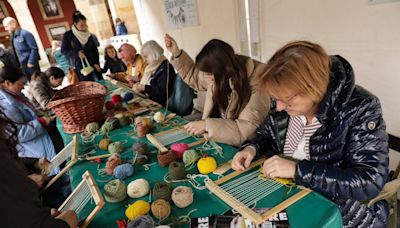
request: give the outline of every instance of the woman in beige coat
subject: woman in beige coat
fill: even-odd
[[[265,72],[265,64],[260,63],[244,56],[236,55],[232,47],[223,41],[215,39],[209,41],[202,49],[196,58],[196,62],[193,61],[186,52],[178,48],[176,41],[166,33],[165,42],[168,51],[172,54],[171,63],[185,82],[194,89],[198,91],[206,91],[206,95],[203,113],[202,120],[188,123],[184,128],[190,133],[196,135],[204,134],[207,138],[234,146],[238,146],[243,142],[251,135],[261,123],[266,116],[269,108],[269,98],[265,94],[261,93],[257,85],[258,77]]]

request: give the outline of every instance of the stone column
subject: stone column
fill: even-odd
[[[29,9],[28,6],[27,0],[8,0],[9,3],[13,9],[19,23],[22,28],[32,33],[36,41],[38,47],[41,60],[40,61],[41,65],[49,65],[49,61],[46,54],[41,40]]]

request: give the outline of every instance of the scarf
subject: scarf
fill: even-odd
[[[73,25],[71,30],[74,35],[78,40],[81,44],[81,45],[85,45],[88,41],[88,40],[91,35],[92,34],[88,31],[83,32],[78,30],[75,26],[76,25]]]
[[[150,85],[151,78],[152,76],[164,60],[166,60],[165,56],[161,56],[159,59],[147,65],[144,71],[143,75],[141,79],[140,84],[145,85]]]

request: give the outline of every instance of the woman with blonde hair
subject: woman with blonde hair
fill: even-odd
[[[254,137],[244,143],[233,159],[232,167],[237,170],[244,170],[257,155],[265,155],[269,157],[263,164],[263,174],[273,178],[287,178],[298,184],[316,191],[335,202],[339,207],[343,216],[343,227],[387,227],[388,217],[388,204],[384,201],[379,201],[369,207],[364,202],[373,198],[381,191],[388,177],[388,138],[379,99],[363,88],[355,84],[353,70],[350,64],[340,56],[328,56],[325,51],[320,45],[306,41],[295,41],[286,45],[276,52],[269,61],[264,75],[261,80],[261,87],[273,100],[270,112],[262,125],[258,128]]]
[[[167,98],[172,91],[174,84],[176,75],[173,67],[168,61],[163,54],[164,50],[156,41],[150,40],[143,44],[141,51],[141,55],[147,65],[145,69],[142,77],[139,83],[133,84],[133,90],[139,92],[144,92],[151,100],[155,101],[164,106],[166,106]]]

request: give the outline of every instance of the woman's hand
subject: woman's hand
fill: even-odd
[[[140,93],[144,91],[145,87],[146,86],[139,83],[134,83],[136,84],[133,84],[132,88],[136,93]]]
[[[206,132],[206,122],[203,120],[199,121],[194,121],[190,122],[184,126],[184,128],[189,134],[194,135],[201,135]]]
[[[242,170],[242,171],[249,167],[256,154],[256,152],[253,148],[249,147],[246,147],[244,150],[237,152],[232,161],[232,169],[237,170]]]
[[[165,34],[164,41],[165,39],[165,45],[167,49],[173,56],[177,56],[180,52],[180,50],[176,42],[169,34]]]
[[[78,220],[77,216],[75,212],[71,210],[70,210],[62,212],[60,215],[59,214],[56,218],[56,219],[60,219],[66,222],[71,228],[75,228],[78,227]]]
[[[46,175],[36,174],[32,174],[27,176],[36,183],[39,188],[41,188],[45,182],[49,179]]]
[[[294,179],[295,178],[296,166],[296,162],[283,158],[280,157],[276,155],[266,160],[263,165],[263,172],[265,176],[271,177],[275,178],[276,177],[281,178]]]
[[[101,72],[101,69],[99,65],[98,64],[94,64],[94,66],[97,72]]]
[[[85,58],[85,55],[83,50],[79,50],[81,51],[78,51],[78,57],[81,59]]]
[[[37,168],[41,170],[42,170],[43,175],[44,174],[46,174],[50,173],[51,170],[48,170],[50,163],[47,159],[48,158],[43,157],[45,158],[40,158],[37,163]]]

